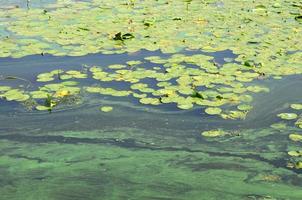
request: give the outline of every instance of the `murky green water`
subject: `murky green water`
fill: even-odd
[[[255,95],[254,109],[244,121],[225,120],[202,113],[200,109],[182,111],[168,107],[143,106],[130,98],[118,98],[83,96],[83,104],[70,109],[57,110],[51,113],[45,112],[27,111],[18,103],[1,101],[0,112],[1,127],[0,132],[0,169],[1,199],[151,199],[300,199],[302,195],[301,188],[302,178],[301,171],[287,168],[287,163],[290,158],[287,154],[288,150],[296,146],[287,138],[294,128],[279,130],[271,128],[270,125],[281,121],[275,114],[288,110],[286,103],[300,100],[300,88],[301,76],[293,76],[278,80],[270,80],[262,81],[272,90],[268,93]],[[92,55],[84,57],[64,57],[42,56],[27,57],[20,59],[1,59],[1,75],[14,75],[29,80],[35,84],[34,76],[44,69],[59,66],[63,68],[80,68],[82,64],[96,64],[100,62],[119,62],[155,53],[143,52],[133,55]],[[233,136],[220,139],[206,139],[200,135],[201,131],[218,128],[234,132]],[[103,113],[98,110],[100,105],[110,105],[115,108],[111,113]],[[22,84],[21,80],[5,80],[13,84]]]
[[[237,1],[185,1],[107,2],[100,0],[85,1],[45,0],[31,0],[28,7],[26,1],[10,0],[1,3],[0,8],[0,69],[0,200],[179,200],[302,200],[302,192],[301,129],[298,122],[302,119],[300,110],[291,108],[292,104],[301,104],[301,49],[298,37],[301,32],[299,11],[301,4],[297,1],[279,1],[271,5],[270,1],[256,2],[247,2],[241,10]],[[77,85],[79,91],[74,94],[64,90],[47,91],[51,96],[62,95],[47,103],[47,98],[35,98],[32,92],[43,91],[43,87],[55,83],[69,82],[72,86]],[[23,100],[5,95],[7,91],[3,86],[10,86],[10,90],[17,88],[29,99]],[[38,76],[54,70],[65,72],[51,75],[50,80],[39,80]],[[66,77],[64,73],[71,70],[83,73],[85,78]],[[148,85],[153,92],[130,88],[138,82]],[[287,117],[297,113],[296,120],[280,119],[280,113],[291,113]],[[204,132],[211,130],[221,131],[217,137],[205,137]],[[88,92],[101,88],[114,88],[116,92]],[[156,96],[156,91],[162,88],[174,92]],[[105,77],[98,78],[95,69],[107,73]],[[103,112],[99,109],[104,106],[113,108],[111,112]],[[177,101],[163,102],[169,95],[173,96]],[[227,24],[239,23],[238,31]],[[125,65],[120,68],[109,68],[113,64]],[[240,105],[249,106],[247,110],[240,110]],[[40,104],[50,110],[38,110]],[[129,93],[129,95],[116,95],[120,91]],[[232,9],[229,13],[222,12],[227,8]],[[205,16],[200,15],[199,8],[204,12]],[[132,65],[129,61],[142,62]],[[143,72],[154,75],[145,77]],[[214,12],[213,17],[209,17],[208,13]],[[104,28],[105,22],[111,26]],[[280,25],[280,20],[287,24]],[[236,12],[238,16],[229,15]]]

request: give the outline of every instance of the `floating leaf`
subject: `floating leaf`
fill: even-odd
[[[286,123],[274,123],[276,124],[273,124],[269,127],[279,130],[283,130],[288,128]]]
[[[11,89],[11,87],[7,86],[0,86],[0,92],[5,92]]]
[[[220,129],[216,130],[213,130],[205,131],[201,133],[203,135],[201,136],[210,137],[219,137],[227,135],[229,135],[229,133],[224,131]]]
[[[185,110],[193,108],[193,104],[192,103],[188,103],[184,104],[179,103],[178,105],[177,103],[177,107],[181,109],[185,109]]]
[[[70,95],[70,91],[66,90],[61,90],[57,91],[54,95],[56,97],[64,97]]]
[[[291,104],[290,107],[296,110],[302,110],[302,104]]]
[[[302,155],[302,151],[290,151],[289,150],[288,155],[295,157],[301,157]]]
[[[238,110],[245,111],[251,110],[253,107],[250,105],[246,104],[242,104],[237,106]]]
[[[297,142],[302,141],[302,135],[296,134],[290,134],[289,137],[290,139]]]
[[[302,128],[302,118],[299,118],[295,123],[295,125],[299,127],[300,128]]]
[[[140,99],[140,103],[145,104],[155,105],[159,105],[160,103],[159,99],[155,98],[146,98],[148,97]]]
[[[104,106],[100,107],[100,110],[103,112],[109,112],[113,110],[113,107],[109,106]]]
[[[37,108],[36,109],[40,111],[42,111],[49,110],[47,111],[51,110],[51,107],[39,105],[35,107]]]
[[[221,113],[223,111],[219,108],[214,108],[208,107],[210,108],[206,108],[205,111],[207,114],[212,115],[216,115]]]
[[[281,113],[276,116],[280,117],[281,119],[290,120],[295,119],[299,116],[297,114],[293,113]]]

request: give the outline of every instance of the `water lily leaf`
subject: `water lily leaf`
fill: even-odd
[[[142,62],[138,60],[131,60],[133,61],[129,61],[125,62],[130,66],[133,66],[141,64]]]
[[[290,107],[296,110],[302,110],[302,104],[291,104]]]
[[[292,141],[301,142],[302,140],[302,135],[296,134],[290,134],[289,137]]]
[[[182,104],[184,103],[178,103],[177,106],[178,108],[186,110],[189,109],[193,108],[193,104],[191,103]]]
[[[37,108],[36,109],[40,111],[50,110],[53,108],[46,106],[39,105],[35,107]]]
[[[46,97],[50,94],[48,92],[42,91],[34,91],[30,92],[31,97],[35,99],[43,99],[48,98]]]
[[[62,89],[64,90],[55,91],[57,92],[54,94],[54,97],[58,97],[63,98],[61,97],[69,96],[70,95],[70,91],[65,89],[66,90]]]
[[[297,114],[293,113],[281,113],[276,116],[280,117],[281,119],[290,120],[295,119],[299,116]]]
[[[109,106],[104,106],[100,107],[100,110],[103,112],[109,112],[113,110],[113,107]]]
[[[234,110],[236,111],[229,111],[226,113],[221,113],[221,117],[225,119],[240,119],[244,120],[246,118],[247,112],[243,111],[238,111]]]
[[[159,87],[167,87],[171,85],[171,83],[169,82],[158,82],[157,85]]]
[[[288,128],[286,123],[275,123],[276,124],[273,124],[269,127],[279,130],[284,130]]]
[[[26,94],[25,95],[23,91],[16,89],[12,89],[8,91],[7,91],[4,93],[0,95],[0,97],[4,97],[7,101],[25,101],[29,99],[30,97],[30,96]]]
[[[296,169],[302,169],[302,161],[300,161],[296,163],[295,166]]]
[[[201,135],[205,137],[221,137],[227,135],[229,135],[229,133],[224,131],[220,129],[216,130],[211,130],[202,132]]]
[[[302,118],[299,118],[295,123],[295,125],[299,127],[300,128],[302,128]]]
[[[101,88],[97,87],[86,87],[86,91],[92,93],[99,93],[101,90]]]
[[[47,82],[52,81],[55,79],[52,77],[45,77],[41,78],[38,78],[37,81],[40,82]]]
[[[132,93],[133,97],[138,98],[142,99],[140,98],[146,98],[147,96],[147,94],[144,94]]]
[[[148,85],[144,83],[135,83],[137,84],[132,84],[130,88],[134,90],[140,90],[144,88],[148,87]]]
[[[295,157],[302,157],[302,151],[290,151],[289,150],[288,155]]]
[[[81,74],[81,72],[74,70],[68,70],[70,71],[66,71],[65,73],[71,75],[77,75]]]
[[[205,111],[207,114],[212,115],[216,115],[221,113],[222,111],[222,109],[218,108],[214,108],[208,107],[210,108],[206,108]]]
[[[251,110],[253,107],[250,105],[246,104],[242,104],[237,106],[238,110],[245,111]]]
[[[60,79],[63,80],[65,80],[73,78],[73,75],[72,75],[62,74],[64,75],[60,75]]]
[[[127,67],[125,65],[117,64],[112,64],[114,65],[109,65],[108,68],[113,69],[121,69]]]
[[[145,97],[147,98],[142,98],[138,101],[140,101],[140,103],[145,104],[155,105],[159,105],[160,104],[160,100],[156,98],[149,98]]]
[[[74,81],[65,81],[60,83],[62,84],[60,85],[67,86],[74,86],[78,84],[78,82]]]
[[[11,87],[7,86],[0,86],[0,92],[5,92],[11,89]]]

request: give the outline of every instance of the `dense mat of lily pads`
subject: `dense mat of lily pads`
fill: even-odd
[[[146,49],[151,51],[159,49],[167,53],[174,53],[186,49],[203,49],[209,51],[213,51],[229,49],[240,55],[238,60],[247,62],[251,65],[263,66],[268,70],[273,71],[272,68],[278,68],[282,65],[290,66],[297,64],[298,59],[301,59],[301,53],[297,53],[290,56],[286,53],[301,50],[300,38],[301,34],[301,1],[287,1],[279,0],[272,2],[268,0],[260,1],[217,1],[209,0],[203,1],[161,0],[157,1],[149,0],[143,2],[134,0],[124,1],[113,1],[95,0],[87,2],[60,0],[56,4],[52,4],[43,9],[35,8],[28,9],[18,8],[7,9],[1,12],[1,29],[4,33],[1,39],[1,57],[20,57],[33,54],[48,53],[56,55],[72,55],[76,56],[99,52],[106,53],[112,53],[135,52],[141,49]]]
[[[0,86],[0,97],[10,101],[32,102],[32,106],[39,110],[50,110],[54,108],[65,99],[79,95],[86,92],[99,94],[104,96],[108,95],[116,97],[131,96],[138,99],[141,104],[157,105],[166,104],[174,104],[181,109],[191,109],[194,105],[204,108],[206,113],[210,115],[219,115],[223,118],[228,119],[244,119],[248,111],[252,109],[251,103],[252,99],[251,93],[266,92],[270,90],[253,82],[259,78],[259,74],[248,69],[243,69],[240,64],[232,63],[226,63],[222,66],[218,67],[212,64],[206,62],[213,57],[200,54],[191,56],[180,54],[175,54],[167,58],[162,58],[158,56],[147,57],[142,61],[133,60],[123,64],[114,64],[104,67],[90,66],[86,66],[81,70],[64,70],[59,69],[37,75],[36,81],[44,84],[38,88],[32,87],[25,89],[12,88],[8,86]],[[84,79],[94,79],[94,85],[86,85],[79,82]],[[108,86],[108,83],[119,83],[123,83],[125,89],[120,89],[114,88],[114,84]],[[146,62],[153,63],[154,67],[146,67]]]
[[[81,2],[59,1],[43,9],[37,8],[26,9],[22,8],[11,8],[0,13],[0,25],[3,35],[0,41],[0,57],[19,57],[35,54],[45,54],[77,56],[100,52],[105,53],[115,53],[134,52],[144,49],[152,51],[159,50],[165,53],[175,53],[185,50],[201,50],[210,52],[214,51],[231,50],[239,56],[234,60],[226,59],[227,63],[222,66],[217,66],[211,57],[200,55],[189,57],[177,54],[166,60],[156,57],[145,58],[155,63],[162,64],[166,69],[161,72],[161,67],[150,69],[136,67],[140,62],[132,61],[128,63],[129,67],[122,65],[108,66],[116,72],[109,74],[95,67],[90,69],[94,78],[103,81],[123,81],[132,83],[131,89],[142,93],[127,91],[118,91],[108,88],[87,87],[87,91],[105,94],[114,94],[118,96],[132,95],[140,100],[144,104],[177,103],[179,108],[184,109],[192,108],[194,104],[209,106],[205,111],[209,114],[219,114],[225,118],[244,118],[251,106],[247,104],[251,101],[251,97],[244,95],[246,91],[254,92],[267,90],[258,86],[248,86],[243,83],[271,77],[278,78],[285,75],[298,74],[302,73],[300,65],[302,60],[301,43],[301,3],[293,1],[277,1],[273,4],[269,1],[239,1],[223,1],[219,2],[211,1],[146,1],[142,2],[130,1],[121,2],[117,1],[111,2],[99,0],[89,2]],[[78,88],[74,87],[75,82],[64,82],[60,85],[46,85],[38,91],[34,91],[29,95],[18,89],[12,89],[2,86],[1,91],[6,93],[0,95],[8,100],[24,101],[31,97],[36,98],[46,97],[49,91],[56,92],[56,97],[79,92]],[[75,71],[68,71],[59,78],[63,80],[73,78],[86,78],[85,74]],[[63,73],[59,70],[37,76],[39,81],[52,81],[55,75]],[[160,89],[149,88],[147,84],[137,83],[143,78],[153,78],[158,81],[157,85]],[[224,112],[218,107],[233,101],[237,109]],[[178,85],[171,85],[170,79],[177,79]],[[189,67],[184,64],[191,64],[198,65],[199,69]],[[199,92],[201,87],[211,88],[211,90]],[[63,85],[66,90],[58,91]],[[151,98],[145,93],[153,93]],[[37,109],[47,109],[40,105]]]
[[[58,56],[79,56],[97,52],[108,53],[115,53],[134,52],[144,49],[152,51],[157,50],[174,54],[168,59],[163,59],[159,57],[149,57],[144,59],[160,65],[151,69],[146,69],[141,61],[131,61],[125,65],[117,65],[107,66],[114,71],[108,71],[95,67],[90,68],[93,78],[103,82],[118,81],[129,82],[131,90],[118,91],[113,88],[95,87],[87,87],[85,91],[116,96],[124,96],[131,95],[139,99],[140,103],[156,105],[164,103],[176,103],[179,109],[190,109],[195,104],[205,106],[208,114],[220,115],[224,118],[237,119],[244,119],[248,111],[253,107],[249,104],[253,98],[246,93],[269,90],[260,86],[246,84],[255,80],[273,77],[278,79],[285,75],[301,74],[302,70],[300,66],[302,58],[301,45],[301,3],[293,1],[275,1],[272,5],[271,1],[247,1],[238,3],[237,1],[146,1],[142,2],[130,1],[123,2],[94,0],[90,2],[81,2],[59,1],[43,9],[37,8],[11,8],[0,13],[0,24],[2,35],[0,42],[0,57],[19,57],[35,54],[52,54]],[[42,98],[46,99],[46,105],[36,105],[37,110],[43,110],[51,108],[57,104],[53,99],[79,93],[80,89],[74,81],[63,81],[59,84],[46,84],[37,91],[26,92],[17,88],[1,87],[1,96],[8,100],[22,101]],[[187,56],[176,53],[184,50],[201,50],[208,52],[230,50],[237,54],[237,58],[225,58],[226,63],[222,66],[214,62],[212,57],[203,55]],[[58,70],[38,75],[38,81],[46,82],[54,80],[56,75],[61,80],[86,78],[87,74],[73,70],[65,72]],[[149,78],[157,80],[155,88],[139,81]],[[225,109],[224,105],[234,105],[232,109]],[[177,85],[171,84],[171,80],[176,80]],[[198,67],[189,67],[193,65]]]

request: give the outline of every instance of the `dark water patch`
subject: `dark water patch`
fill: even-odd
[[[277,114],[290,111],[290,104],[300,102],[301,100],[300,89],[302,85],[302,79],[301,75],[295,75],[291,76],[285,77],[281,80],[268,80],[264,83],[270,85],[270,93],[261,93],[254,95],[254,99],[253,108],[250,112],[244,124],[246,124],[246,127],[251,127],[255,124],[257,124],[257,127],[264,127],[269,125],[267,124],[272,124],[280,121],[280,118],[277,117]]]

